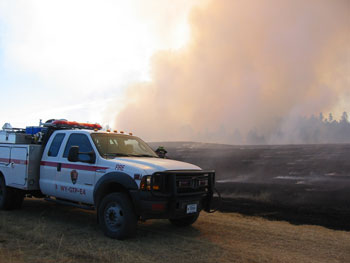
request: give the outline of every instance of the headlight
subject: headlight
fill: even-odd
[[[143,176],[141,180],[140,187],[141,190],[146,191],[146,190],[150,191],[151,189],[151,176],[149,175],[147,176]],[[160,182],[156,182],[158,181],[160,181],[156,179],[158,178],[153,178],[153,190],[160,190]]]

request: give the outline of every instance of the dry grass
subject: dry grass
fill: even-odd
[[[350,232],[331,230],[323,227],[306,225],[302,226],[296,226],[282,221],[270,221],[256,217],[245,217],[238,214],[210,214],[202,213],[198,221],[190,228],[177,228],[172,226],[165,220],[153,220],[139,224],[137,238],[124,241],[112,240],[103,236],[97,226],[95,213],[85,211],[73,208],[60,206],[42,201],[29,199],[25,201],[23,209],[16,211],[0,211],[0,262],[20,263],[25,262],[65,263],[74,262],[222,262],[350,262]]]

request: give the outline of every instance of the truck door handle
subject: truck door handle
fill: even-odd
[[[57,166],[57,171],[60,172],[61,170],[61,168],[62,164],[60,163],[58,163]]]

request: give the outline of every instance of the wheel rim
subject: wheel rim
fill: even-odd
[[[119,230],[122,226],[124,222],[124,214],[121,206],[117,203],[113,202],[113,203],[108,204],[105,209],[104,217],[107,228],[113,231],[115,231]]]

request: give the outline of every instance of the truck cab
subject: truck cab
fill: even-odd
[[[150,219],[163,218],[169,219],[172,224],[179,226],[185,226],[190,225],[196,221],[202,209],[209,212],[214,189],[215,177],[215,171],[205,171],[195,165],[169,159],[159,158],[155,152],[141,139],[131,134],[101,131],[94,126],[89,128],[79,126],[74,128],[61,121],[54,123],[46,132],[46,138],[34,155],[22,155],[22,171],[16,164],[10,165],[0,165],[0,208],[6,208],[16,195],[18,200],[23,196],[39,192],[46,200],[96,210],[99,223],[107,236],[119,239],[130,237],[136,234],[137,221]],[[14,148],[23,146],[0,144],[0,155],[7,156],[10,164],[12,156],[10,152],[16,153]],[[26,165],[30,163],[36,164],[36,172],[32,172],[30,178]],[[9,184],[14,177],[19,181],[28,182],[21,185]],[[37,157],[40,151],[41,159]],[[31,187],[28,186],[31,179]]]

